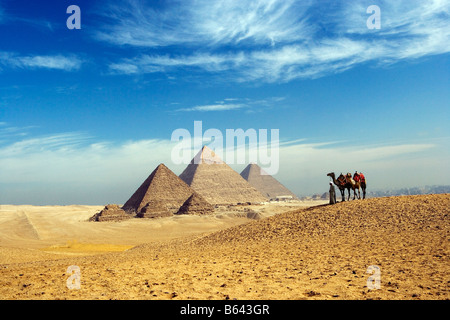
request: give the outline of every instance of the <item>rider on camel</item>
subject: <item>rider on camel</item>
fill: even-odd
[[[359,174],[360,181],[363,183],[365,183],[365,177],[361,171]]]
[[[353,176],[353,180],[358,183],[360,180],[360,173],[359,175],[357,171],[356,170]]]

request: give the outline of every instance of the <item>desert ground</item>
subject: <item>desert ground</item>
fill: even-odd
[[[352,300],[367,299],[408,299],[437,300],[450,298],[449,237],[450,194],[377,198],[326,205],[326,201],[289,203],[218,209],[214,216],[179,216],[156,219],[132,219],[120,222],[87,222],[90,217],[104,206],[0,206],[0,299],[12,300],[35,299],[93,299],[185,299],[289,300],[306,299]],[[80,289],[68,289],[68,266],[78,266],[80,273]],[[380,289],[368,287],[368,266],[379,266]],[[260,213],[260,220],[248,219],[245,214],[249,209]]]

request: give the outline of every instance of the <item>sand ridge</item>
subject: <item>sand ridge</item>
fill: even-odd
[[[139,244],[126,251],[88,256],[77,256],[20,263],[1,263],[0,268],[0,298],[5,299],[251,299],[449,299],[449,214],[450,194],[369,199],[291,211],[255,221],[240,223],[214,231],[193,233],[182,236]],[[69,290],[66,285],[66,268],[71,265],[78,265],[81,271],[81,290]],[[380,266],[381,273],[381,289],[374,290],[367,287],[367,268],[372,265]]]

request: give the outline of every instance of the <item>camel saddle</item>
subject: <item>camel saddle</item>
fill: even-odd
[[[340,175],[337,180],[341,186],[344,186],[346,183],[347,182],[345,177],[344,175]]]

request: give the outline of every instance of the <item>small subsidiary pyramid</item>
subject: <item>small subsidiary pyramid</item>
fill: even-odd
[[[251,203],[260,203],[269,200],[252,186],[235,171],[225,163],[209,148],[204,146],[180,175],[179,177],[195,191],[211,204],[215,205],[220,204],[233,204],[250,202]]]
[[[212,205],[208,202],[201,196],[197,193],[195,192],[194,194],[190,196],[180,208],[178,212],[176,213],[179,215],[206,215],[214,213],[214,206]]]
[[[183,204],[194,192],[190,187],[168,168],[164,164],[160,164],[141,185],[124,205],[122,209],[128,212],[133,212],[139,215],[144,208],[147,207],[142,214],[152,212],[154,206],[161,208],[161,202],[163,202],[166,209],[171,213],[176,213]]]
[[[264,195],[270,199],[275,199],[279,197],[292,197],[293,200],[299,200],[297,196],[288,189],[272,176],[268,174],[260,167],[256,164],[250,164],[241,172],[241,176]]]
[[[89,219],[89,221],[108,222],[114,221],[115,222],[125,220],[132,218],[133,217],[129,214],[128,214],[117,205],[115,205],[109,204],[111,205],[106,205],[103,210],[97,213]]]
[[[164,200],[154,200],[152,199],[143,207],[137,215],[138,218],[158,218],[172,216],[172,214],[167,208]]]

